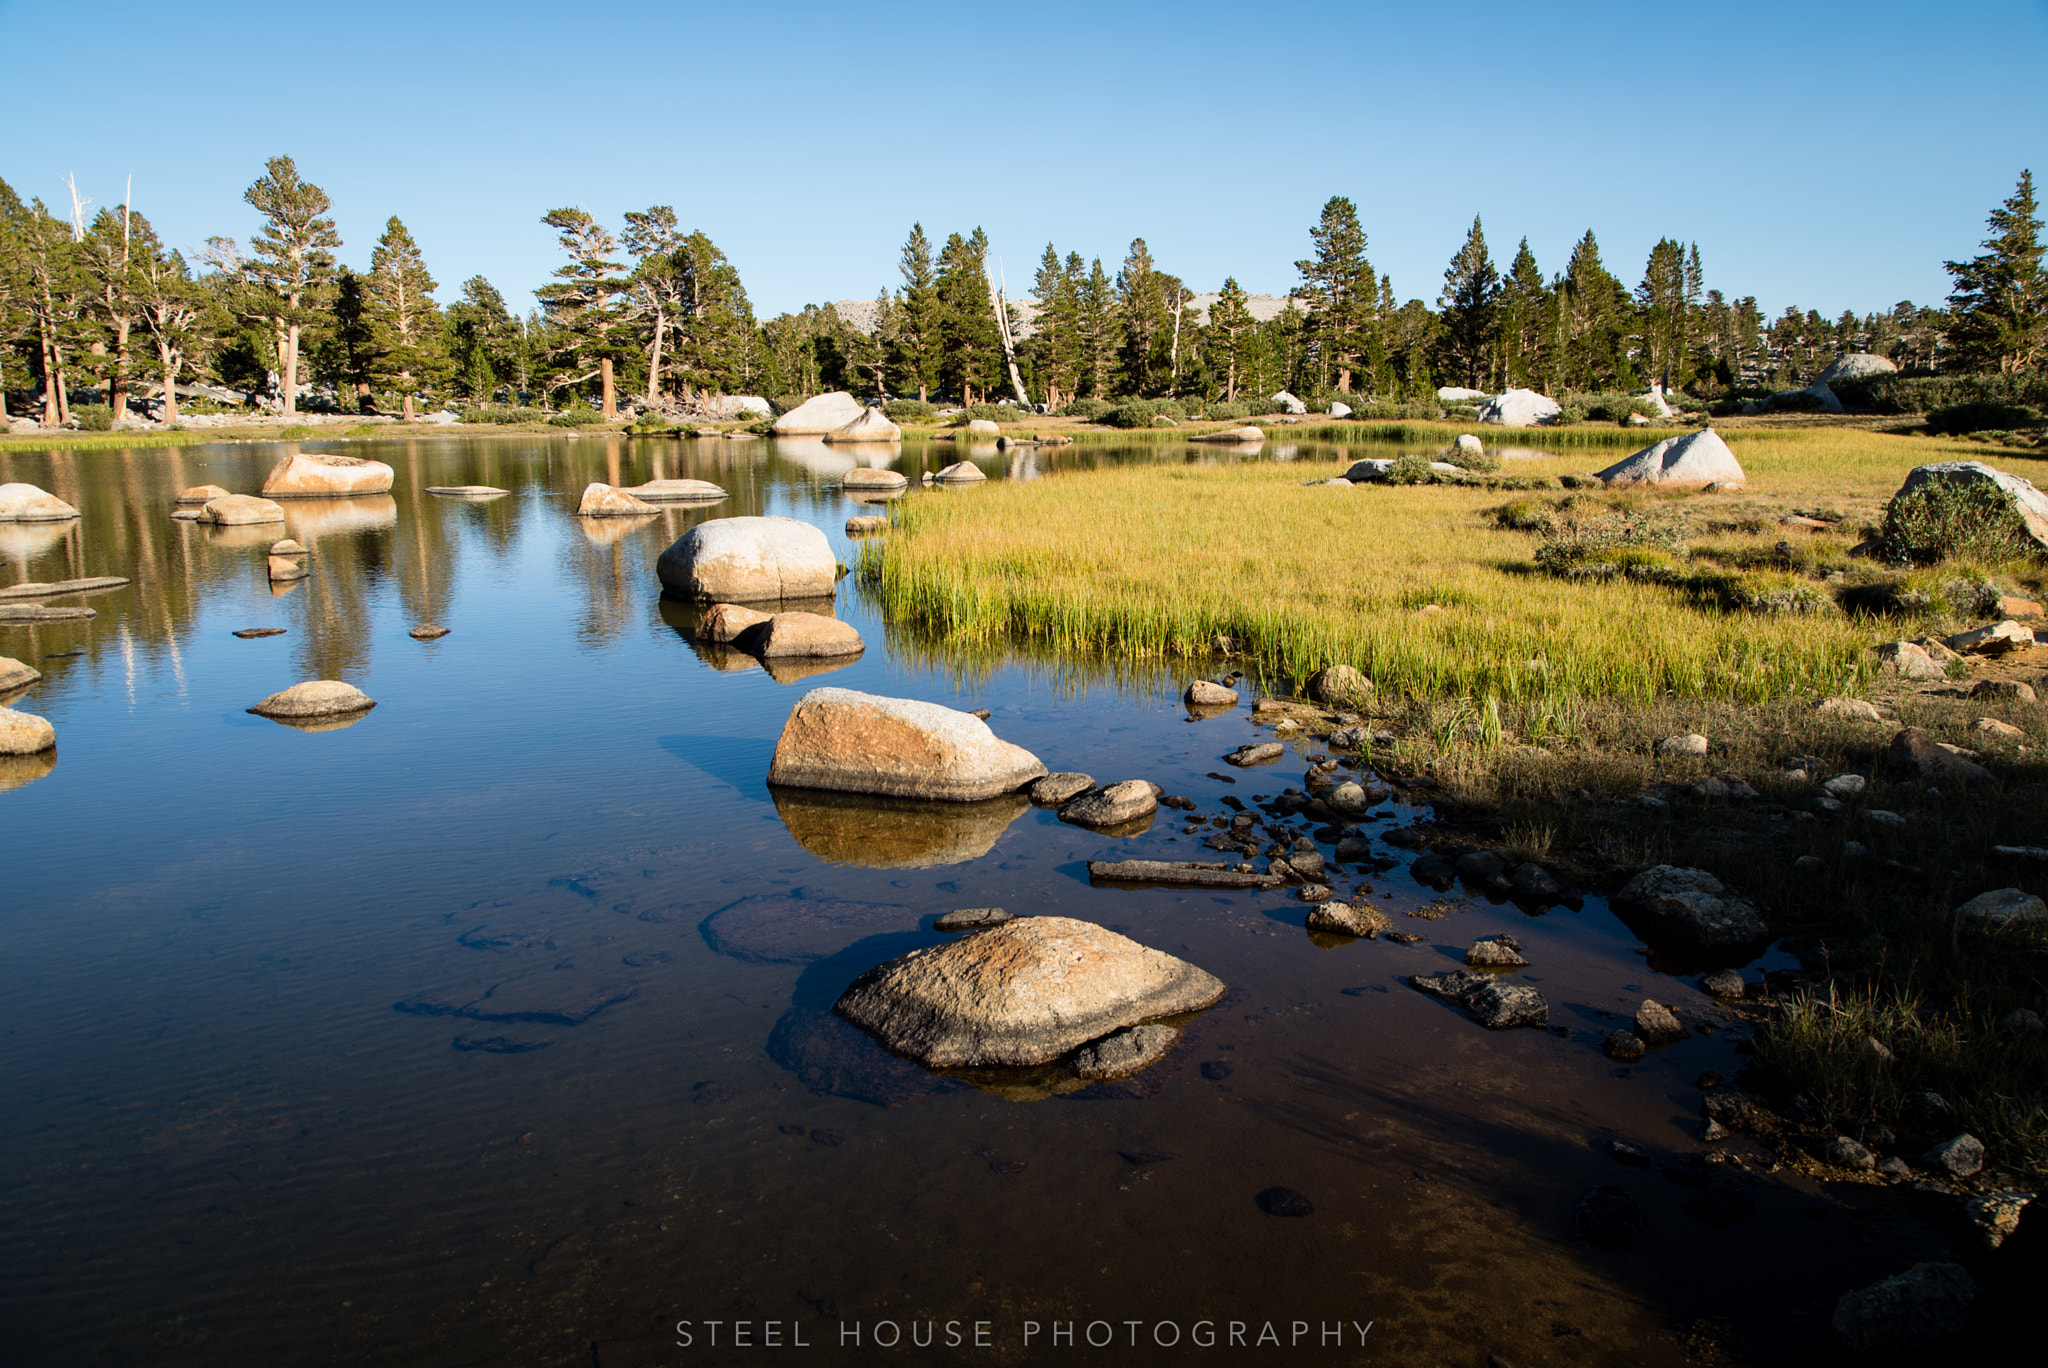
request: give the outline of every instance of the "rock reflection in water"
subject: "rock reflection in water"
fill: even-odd
[[[270,717],[266,719],[280,725],[304,732],[324,732],[345,729],[353,726],[369,717],[372,710],[365,709],[354,713],[308,718]]]
[[[393,528],[397,521],[397,503],[389,493],[338,498],[296,499],[284,504],[289,535],[310,546],[317,539]],[[277,540],[274,523],[265,542]]]
[[[0,756],[0,792],[22,787],[46,776],[55,768],[58,751],[51,749],[39,753],[22,756]]]
[[[783,1015],[773,1028],[767,1043],[767,1052],[777,1064],[790,1071],[810,1090],[886,1107],[902,1105],[963,1090],[965,1082],[935,1075],[917,1065],[892,1055],[864,1032],[822,1007],[796,1006]]]
[[[46,554],[72,535],[82,525],[78,519],[59,522],[37,523],[0,522],[0,559],[12,561],[25,568],[28,561]]]
[[[593,546],[608,547],[619,543],[656,525],[662,510],[655,509],[647,512],[624,516],[591,517],[579,516],[573,519],[586,540]]]
[[[771,440],[770,449],[775,456],[822,479],[838,480],[857,464],[852,447],[833,448],[820,438],[776,438]]]
[[[921,868],[961,863],[982,857],[1031,804],[1019,794],[973,803],[920,802],[915,800],[771,787],[773,802],[793,837],[810,853],[830,862],[880,868]]]
[[[732,645],[698,641],[697,634],[704,615],[714,605],[689,603],[664,594],[658,601],[657,612],[667,626],[686,641],[696,657],[711,669],[732,674],[761,668],[779,684],[787,685],[852,665],[862,658],[861,654],[821,658],[779,658],[766,662]],[[759,602],[744,606],[765,613],[803,612],[825,617],[835,617],[835,599],[822,597]]]

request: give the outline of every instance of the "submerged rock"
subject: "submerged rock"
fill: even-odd
[[[355,686],[341,681],[317,680],[303,682],[267,697],[247,710],[251,713],[277,719],[314,719],[361,713],[375,707],[376,703]]]
[[[766,1046],[769,1056],[814,1092],[843,1096],[878,1106],[903,1105],[963,1090],[966,1084],[934,1075],[912,1063],[891,1056],[862,1031],[825,1009],[799,1006],[784,1014],[771,1032]]]
[[[905,906],[838,899],[830,896],[776,895],[755,895],[726,906],[700,922],[699,933],[714,952],[747,962],[802,964],[824,959],[869,936],[914,929],[917,916]]]
[[[1325,901],[1316,906],[1307,916],[1306,926],[1309,931],[1374,939],[1391,928],[1392,923],[1383,913],[1368,904]]]
[[[421,624],[411,629],[407,634],[414,639],[423,641],[436,640],[450,634],[450,629],[444,626],[433,624]]]
[[[202,505],[216,498],[229,496],[232,492],[223,487],[211,484],[203,484],[182,489],[175,497],[174,502],[179,505]]]
[[[636,486],[621,487],[622,492],[646,503],[702,503],[715,502],[728,497],[728,491],[713,482],[697,479],[655,479]]]
[[[396,480],[393,468],[381,462],[343,455],[292,451],[280,459],[265,479],[261,492],[265,498],[326,497],[388,493]]]
[[[1000,908],[960,909],[941,915],[934,922],[932,929],[943,932],[955,932],[979,929],[1000,924],[1013,919],[1012,914]]]
[[[1222,999],[1226,986],[1201,969],[1094,925],[1066,917],[1019,918],[959,941],[900,957],[862,975],[843,993],[834,1010],[876,1035],[891,1048],[930,1067],[1043,1064],[1110,1032],[1151,1019],[1201,1010]]]
[[[714,605],[700,618],[694,634],[694,640],[716,644],[727,644],[736,641],[744,634],[769,621],[771,615],[735,604],[721,603]]]
[[[0,484],[0,522],[9,521],[34,522],[76,519],[81,515],[75,507],[33,485],[18,482]]]
[[[664,589],[678,598],[742,603],[834,595],[839,569],[824,533],[812,525],[785,517],[749,517],[719,518],[697,525],[663,552],[656,569]]]
[[[887,698],[839,688],[820,688],[801,699],[781,732],[767,781],[772,785],[954,801],[975,801],[1015,792],[1047,771],[1029,751],[995,737],[984,721],[940,705],[914,700]]]
[[[1161,1024],[1146,1024],[1125,1028],[1082,1047],[1074,1053],[1072,1064],[1080,1078],[1092,1081],[1109,1081],[1131,1077],[1159,1062],[1180,1042],[1181,1032],[1176,1028]]]
[[[1418,990],[1461,1007],[1477,1022],[1488,1029],[1495,1030],[1526,1026],[1540,1028],[1547,1027],[1547,1002],[1538,990],[1528,985],[1508,982],[1490,975],[1476,974],[1466,970],[1451,970],[1432,975],[1411,975],[1406,981]]]
[[[509,491],[501,488],[484,485],[459,485],[455,486],[432,486],[425,489],[427,494],[439,497],[487,499],[507,495]]]
[[[1057,807],[1095,787],[1092,776],[1077,772],[1058,772],[1048,774],[1030,784],[1026,790],[1029,800],[1036,805]]]

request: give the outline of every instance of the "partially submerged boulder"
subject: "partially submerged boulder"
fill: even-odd
[[[292,451],[280,459],[265,479],[261,492],[267,498],[328,497],[388,493],[396,480],[393,468],[381,462],[343,455]]]
[[[960,461],[941,469],[934,478],[939,482],[954,483],[970,483],[986,481],[987,476],[969,461]]]
[[[205,484],[185,488],[178,493],[174,501],[177,505],[202,505],[216,498],[228,496],[231,492],[223,487],[211,484]]]
[[[1234,707],[1239,701],[1238,692],[1228,686],[1204,679],[1197,679],[1190,684],[1184,694],[1184,703],[1191,708]]]
[[[8,657],[0,656],[0,693],[9,693],[32,685],[43,677],[39,670],[19,660]]]
[[[728,644],[734,642],[743,634],[768,621],[771,616],[736,604],[721,603],[712,606],[699,620],[694,636],[697,641],[715,644]]]
[[[832,433],[859,419],[868,410],[847,392],[835,391],[816,396],[804,402],[775,420],[771,429],[776,435],[787,436],[809,435],[820,436]]]
[[[1703,952],[1729,952],[1757,946],[1770,938],[1769,926],[1756,906],[1725,887],[1715,876],[1701,869],[1659,865],[1637,875],[1614,896],[1614,902],[1635,912],[1649,934]]]
[[[1311,675],[1306,684],[1306,693],[1313,700],[1327,704],[1338,704],[1355,701],[1368,697],[1373,691],[1373,683],[1354,667],[1343,663],[1321,669]]]
[[[809,612],[785,612],[773,615],[749,631],[740,641],[742,647],[765,659],[791,657],[819,658],[858,655],[864,650],[864,643],[858,631],[851,623]]]
[[[843,488],[850,491],[902,490],[907,487],[908,477],[894,469],[878,469],[858,467],[843,475],[841,482]]]
[[[1028,786],[1026,793],[1031,802],[1040,806],[1057,807],[1093,789],[1095,784],[1091,776],[1078,772],[1055,772],[1038,779]]]
[[[1510,427],[1528,427],[1551,424],[1561,412],[1561,406],[1552,399],[1529,389],[1510,389],[1488,402],[1480,411],[1479,422]]]
[[[1226,444],[1256,444],[1264,442],[1266,435],[1264,429],[1248,425],[1240,427],[1193,435],[1188,439],[1192,442]]]
[[[242,526],[284,521],[284,510],[280,505],[268,499],[244,495],[229,495],[211,500],[199,510],[198,521],[221,526]]]
[[[275,719],[310,719],[360,713],[375,707],[375,702],[353,685],[341,681],[318,680],[301,683],[267,697],[246,711]]]
[[[836,444],[901,441],[901,427],[888,419],[880,407],[871,407],[863,410],[859,416],[825,435],[826,443]]]
[[[691,502],[715,502],[728,497],[728,491],[713,482],[696,479],[655,479],[636,486],[622,487],[622,492],[646,503]]]
[[[1150,1067],[1166,1056],[1183,1037],[1175,1027],[1155,1023],[1128,1027],[1083,1047],[1075,1053],[1072,1063],[1078,1076],[1087,1081],[1111,1081],[1130,1077]]]
[[[834,1011],[879,1037],[888,1047],[929,1067],[1030,1066],[1048,1063],[1078,1047],[1140,1022],[1202,1010],[1222,999],[1226,985],[1201,969],[1089,923],[1065,917],[1020,917],[952,943],[912,952],[861,975],[838,1000]]]
[[[310,573],[303,563],[293,557],[271,554],[267,559],[268,579],[273,582],[287,582],[307,578]]]
[[[21,756],[37,754],[54,748],[56,742],[54,726],[43,716],[0,706],[0,756]]]
[[[434,486],[426,487],[425,492],[430,495],[446,498],[486,500],[508,495],[509,491],[499,487],[484,485],[455,485],[453,486]]]
[[[1452,970],[1430,975],[1413,975],[1406,980],[1414,988],[1460,1007],[1486,1029],[1496,1030],[1527,1026],[1541,1029],[1547,1027],[1547,1002],[1536,988],[1468,970]]]
[[[658,513],[658,509],[622,489],[599,482],[587,484],[576,512],[579,517],[643,516]]]
[[[786,598],[828,597],[835,593],[838,567],[824,533],[813,525],[790,518],[754,516],[716,519],[697,525],[663,552],[656,569],[664,589],[679,598],[743,603]]]
[[[1598,473],[1597,477],[1612,488],[1651,484],[1675,487],[1693,487],[1716,483],[1745,483],[1746,476],[1728,445],[1710,428],[1659,442]]]
[[[1073,824],[1097,828],[1113,827],[1152,816],[1157,810],[1157,796],[1149,782],[1134,779],[1108,785],[1071,800],[1058,811],[1059,820]]]
[[[1366,902],[1347,903],[1334,901],[1321,902],[1309,912],[1306,921],[1307,930],[1328,934],[1337,934],[1373,939],[1391,929],[1392,923],[1385,915]]]
[[[964,712],[917,700],[886,698],[843,688],[817,688],[800,700],[781,732],[767,779],[771,785],[952,801],[974,801],[1011,793],[1047,773],[1044,766],[1031,752],[995,737],[984,721]]]
[[[79,518],[79,511],[66,502],[33,485],[17,482],[0,484],[0,521],[58,521]]]

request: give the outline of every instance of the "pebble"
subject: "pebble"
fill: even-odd
[[[942,915],[935,920],[932,929],[943,932],[962,931],[998,925],[1013,918],[1004,908],[981,908],[960,909]]]
[[[1647,1167],[1651,1161],[1650,1153],[1646,1147],[1636,1142],[1616,1138],[1608,1140],[1605,1147],[1609,1157],[1617,1163],[1627,1167]]]
[[[287,629],[276,627],[260,627],[236,630],[232,633],[235,637],[243,639],[252,639],[263,638],[285,634]]]
[[[1966,1178],[1980,1172],[1984,1165],[1985,1153],[1981,1142],[1973,1136],[1964,1132],[1929,1149],[1921,1158],[1922,1163],[1954,1178]]]
[[[1877,1163],[1870,1150],[1857,1141],[1845,1136],[1835,1136],[1822,1147],[1820,1156],[1824,1162],[1837,1167],[1858,1170],[1873,1170]]]
[[[422,624],[410,630],[409,634],[412,638],[423,641],[439,639],[449,634],[451,629],[444,626],[432,624]]]
[[[1633,1063],[1641,1060],[1646,1052],[1644,1042],[1632,1032],[1625,1029],[1618,1029],[1608,1034],[1602,1048],[1608,1057],[1622,1063]]]

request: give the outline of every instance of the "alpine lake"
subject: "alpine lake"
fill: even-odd
[[[1378,836],[1429,815],[1396,795],[1362,823],[1396,868],[1331,881],[1369,894],[1412,943],[1310,936],[1291,893],[1091,885],[1089,859],[1202,860],[1210,820],[1302,784],[1309,742],[1265,768],[1231,769],[1223,754],[1274,735],[1243,707],[1195,718],[1179,702],[1188,680],[1227,665],[957,654],[885,620],[848,575],[834,605],[867,642],[859,658],[788,668],[691,642],[699,608],[663,597],[653,563],[695,522],[764,513],[813,522],[851,566],[849,450],[811,441],[465,436],[346,444],[398,471],[390,495],[287,502],[285,525],[216,528],[170,518],[177,490],[202,483],[255,492],[284,443],[0,453],[0,480],[33,482],[83,511],[75,523],[0,525],[0,583],[122,576],[89,621],[0,626],[0,649],[47,676],[14,705],[52,720],[59,750],[0,768],[0,921],[7,1065],[0,1072],[0,1334],[15,1365],[754,1363],[771,1346],[817,1362],[1165,1363],[1214,1356],[1368,1364],[1652,1365],[1823,1359],[1834,1297],[1946,1249],[1946,1236],[1862,1190],[1702,1157],[1698,1078],[1743,1067],[1739,1021],[1617,1066],[1600,1044],[1647,997],[1715,1022],[1695,967],[1659,963],[1597,896],[1544,909],[1416,883]],[[830,1010],[855,975],[941,936],[937,915],[983,905],[1090,920],[1210,971],[1230,986],[1164,1061],[1129,1081],[1078,1086],[1039,1073],[939,1075],[897,1058]],[[974,710],[1053,769],[1153,781],[1196,805],[1132,835],[1069,826],[1020,798],[953,808],[768,790],[769,756],[795,701],[820,683]],[[976,497],[977,489],[919,488],[916,475],[967,456],[995,480],[1129,461],[1299,460],[1307,478],[1375,450],[1277,442],[1248,455],[1156,442],[1003,451],[910,441],[877,459],[911,474],[907,499]],[[1552,1028],[1489,1032],[1404,979],[1460,966],[1474,940],[1507,931],[1520,940]],[[244,711],[267,694],[308,678],[353,682],[379,703],[351,726],[303,731]],[[730,497],[638,518],[576,518],[586,483],[711,479]],[[1574,1211],[1598,1187],[1621,1189],[1641,1211],[1641,1233],[1618,1247],[1578,1238]],[[265,552],[282,535],[308,546],[307,579],[271,586]],[[488,501],[427,495],[455,484],[507,489]],[[1644,1145],[1647,1165],[1617,1164],[1609,1138]]]

